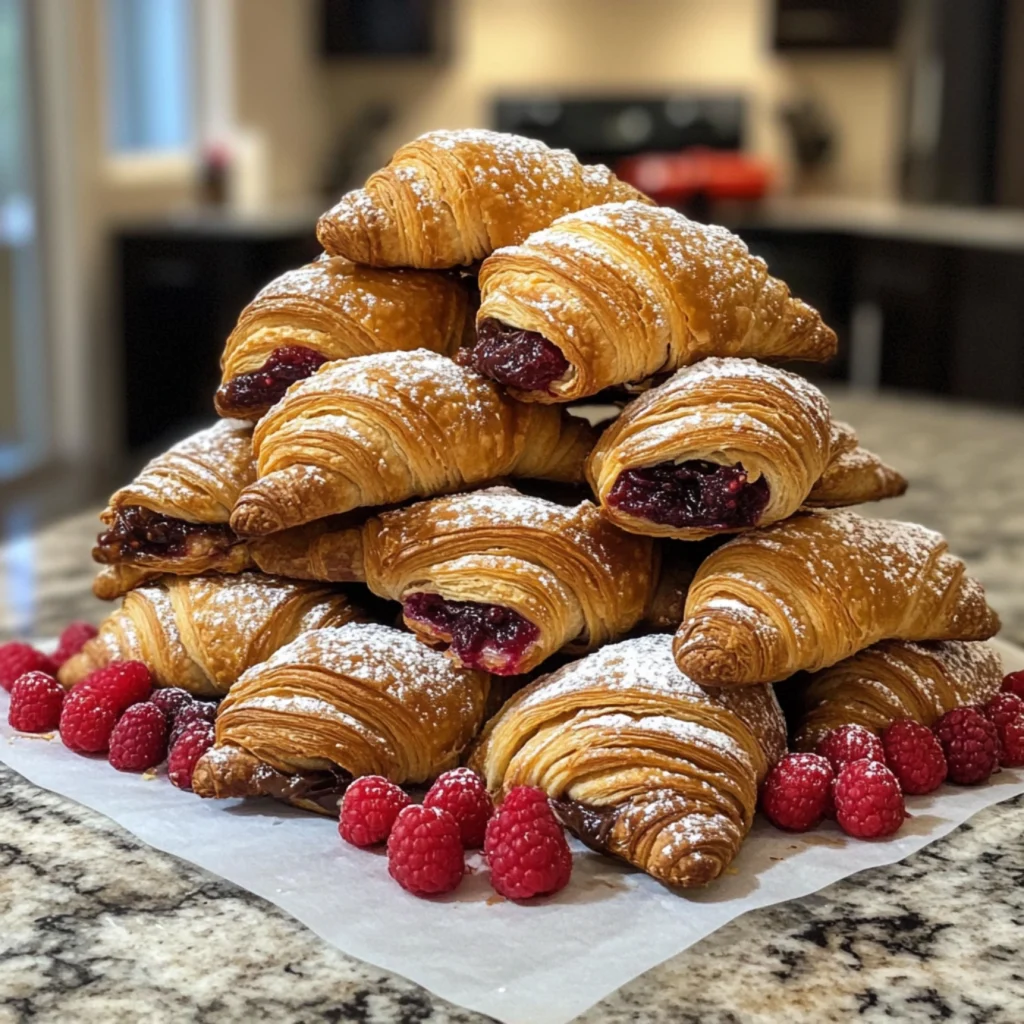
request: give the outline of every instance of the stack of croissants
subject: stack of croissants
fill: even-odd
[[[216,424],[174,445],[110,498],[95,550],[97,596],[124,601],[60,675],[67,687],[113,659],[141,659],[159,684],[221,698],[214,745],[196,766],[192,788],[203,797],[273,796],[313,810],[335,809],[350,779],[370,773],[415,786],[462,762],[480,772],[496,800],[516,785],[542,786],[565,825],[590,847],[625,860],[672,887],[706,885],[730,865],[752,824],[761,780],[790,745],[806,750],[835,725],[857,722],[876,732],[901,716],[930,724],[951,707],[984,701],[1000,688],[1000,659],[986,643],[1000,625],[980,586],[931,529],[836,509],[902,494],[907,482],[859,443],[814,384],[775,364],[831,358],[836,334],[730,232],[658,206],[608,171],[526,138],[473,130],[432,132],[399,149],[391,162],[319,219],[320,258],[273,281],[243,310],[223,352]]]

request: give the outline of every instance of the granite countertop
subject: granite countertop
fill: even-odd
[[[17,1021],[238,1021],[483,1022],[483,1018],[438,999],[416,985],[339,953],[287,915],[246,891],[144,845],[95,812],[38,789],[0,765],[0,1024]],[[967,1021],[1018,1024],[1024,1019],[1024,981],[1020,949],[1024,902],[1024,797],[987,810],[945,838],[899,864],[859,874],[809,897],[748,914],[619,990],[579,1019],[587,1024],[633,1021],[714,1024],[833,1022],[850,1020]],[[941,530],[984,583],[1004,622],[1003,637],[1024,645],[1024,415],[897,397],[837,396],[833,408],[856,425],[864,442],[901,468],[912,482],[907,496],[870,512],[917,520]],[[93,512],[59,523],[4,550],[0,567],[0,636],[53,634],[72,617],[101,618],[105,608],[88,595]]]

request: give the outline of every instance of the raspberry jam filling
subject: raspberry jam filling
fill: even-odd
[[[677,527],[696,527],[714,529],[750,527],[755,526],[769,501],[769,485],[763,477],[751,482],[741,464],[726,466],[704,460],[691,460],[681,463],[667,462],[644,468],[627,470],[620,474],[606,500],[608,505],[655,523]]]
[[[222,385],[218,392],[219,403],[226,409],[237,410],[259,409],[273,405],[282,398],[288,387],[293,383],[311,376],[321,365],[328,361],[322,354],[303,346],[289,345],[276,348],[259,370],[238,375]]]
[[[405,600],[403,610],[407,618],[427,625],[447,640],[450,649],[466,667],[484,668],[484,657],[488,658],[487,670],[501,674],[515,674],[523,656],[540,635],[538,627],[514,611],[503,606],[476,602],[449,601],[436,594],[415,592]],[[493,661],[497,658],[503,659],[497,667]]]
[[[518,329],[493,318],[487,318],[477,328],[477,341],[470,354],[471,364],[478,372],[502,384],[525,390],[548,391],[551,384],[563,376],[570,365],[558,348],[539,333]]]
[[[108,529],[99,535],[94,553],[99,560],[107,562],[136,555],[154,555],[164,557],[180,557],[188,553],[191,545],[198,539],[211,550],[226,550],[237,542],[237,537],[228,524],[197,524],[159,514],[141,506],[125,506],[115,510],[114,521]]]

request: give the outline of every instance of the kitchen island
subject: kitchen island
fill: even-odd
[[[100,815],[37,788],[0,765],[0,1021],[253,1021],[478,1022],[484,1018],[452,1006],[407,981],[344,955],[261,898],[141,843]],[[994,807],[902,863],[856,875],[811,896],[748,914],[619,990],[579,1019],[590,1024],[633,1021],[714,1024],[865,1020],[1007,1022],[1024,1021],[1021,923],[1024,919],[1024,797]],[[1024,646],[1024,415],[911,398],[834,394],[835,413],[856,424],[863,442],[902,470],[912,485],[906,497],[864,511],[920,521],[942,531],[980,579],[1004,622],[1003,638]],[[106,609],[89,594],[95,509],[9,544],[0,564],[0,637],[53,635],[72,618],[100,619]]]

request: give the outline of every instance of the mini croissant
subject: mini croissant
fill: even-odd
[[[249,573],[233,576],[163,577],[128,593],[122,606],[102,622],[99,633],[61,667],[58,680],[68,688],[113,661],[138,660],[147,665],[158,687],[181,687],[198,696],[223,695],[247,668],[262,661],[306,630],[345,624],[358,614],[346,596],[324,586]]]
[[[1000,690],[1003,676],[1001,660],[995,649],[984,643],[951,641],[928,643],[884,641],[814,674],[801,674],[779,687],[792,709],[794,743],[799,750],[812,750],[827,732],[842,725],[858,724],[878,734],[898,719],[909,718],[930,727],[946,712],[968,705],[983,705]]]
[[[149,462],[132,483],[115,491],[100,518],[106,526],[93,549],[93,559],[106,565],[94,584],[94,593],[109,600],[164,572],[187,576],[206,572],[239,573],[252,565],[246,545],[229,526],[229,516],[242,489],[256,479],[251,444],[252,424],[227,419],[189,436]]]
[[[584,461],[593,444],[593,431],[585,421],[560,414],[559,410],[518,404],[481,376],[437,354],[421,350],[362,357],[327,365],[314,376],[293,386],[285,397],[257,424],[253,439],[258,479],[241,493],[230,522],[239,534],[260,536],[361,507],[392,504],[414,497],[450,492],[508,474],[575,483],[582,481]]]
[[[483,258],[501,246],[517,243],[567,213],[602,203],[627,200],[649,201],[639,191],[620,181],[603,165],[584,166],[568,150],[553,150],[537,140],[485,130],[432,131],[399,148],[388,165],[371,176],[364,188],[347,193],[317,224],[317,237],[326,251],[374,267],[446,268],[470,264]]]
[[[560,817],[582,840],[596,850],[620,857],[671,887],[703,886],[718,877],[734,858],[753,821],[760,782],[785,751],[785,723],[770,686],[716,690],[699,686],[675,668],[669,636],[653,635],[611,645],[539,679],[513,696],[489,724],[470,761],[499,799],[520,784],[537,786],[548,792]]]
[[[311,374],[324,363],[378,352],[422,348],[453,357],[472,323],[468,290],[452,276],[430,272],[376,269],[357,266],[344,259],[325,256],[306,266],[286,273],[268,284],[242,312],[221,358],[222,382],[214,401],[220,415],[256,420],[281,398],[290,384]]]
[[[901,493],[907,482],[870,453],[858,448],[851,427],[833,422],[826,397],[803,377],[747,359],[711,358],[678,371],[668,381],[636,398],[603,433],[588,460],[587,475],[608,519],[629,532],[693,540],[770,524],[790,516],[813,496],[816,504],[856,503]],[[844,470],[832,471],[832,464],[843,459]]]
[[[745,356],[765,360],[828,360],[836,351],[836,337],[813,308],[791,296],[785,283],[771,276],[763,259],[750,255],[744,242],[724,228],[697,223],[673,210],[629,202],[593,207],[565,217],[517,245],[497,251],[484,262],[480,272],[481,304],[477,317],[477,341],[472,350],[459,356],[484,374],[509,387],[515,397],[534,402],[552,403],[574,401],[614,386],[642,381],[712,356]]]
[[[673,642],[677,662],[682,672],[706,685],[736,685],[780,681],[801,670],[814,671],[831,665],[881,640],[983,640],[996,634],[1000,622],[986,601],[982,586],[967,574],[964,564],[950,553],[941,535],[916,524],[862,518],[850,512],[806,512],[761,530],[741,534],[715,550],[698,569],[687,595],[684,619]]]
[[[203,797],[275,796],[314,810],[336,812],[338,794],[353,777],[379,774],[396,783],[422,783],[458,763],[459,756],[481,727],[490,681],[485,673],[460,669],[441,654],[419,643],[412,635],[385,626],[353,623],[339,628],[318,629],[307,632],[241,677],[222,704],[217,717],[215,746],[198,762],[192,781],[194,791]]]

